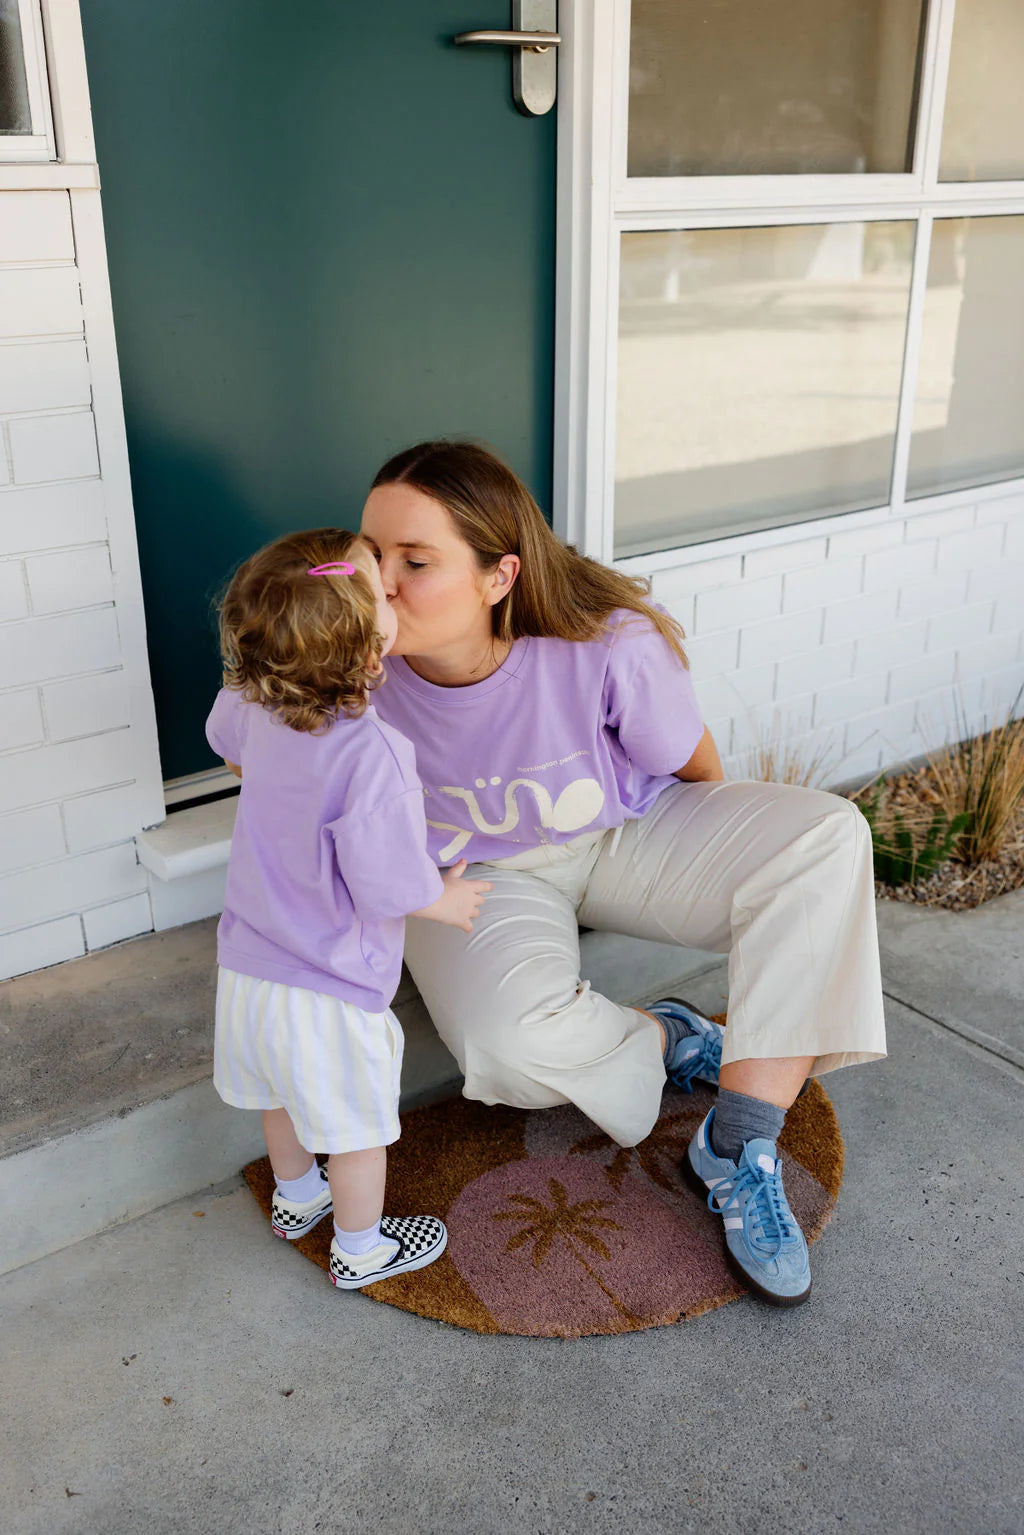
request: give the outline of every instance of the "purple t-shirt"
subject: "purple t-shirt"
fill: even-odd
[[[441,876],[425,847],[424,798],[411,745],[369,707],[359,720],[340,716],[327,732],[315,735],[290,729],[272,712],[243,700],[239,692],[221,689],[207,722],[206,735],[215,752],[242,768],[242,784],[229,861],[225,905],[218,929],[218,963],[242,974],[334,995],[375,1013],[389,1006],[399,982],[406,915],[434,902],[442,892]]]
[[[420,679],[400,656],[387,657],[387,679],[373,696],[380,715],[414,743],[418,770],[425,786],[430,853],[440,863],[508,857],[541,844],[565,842],[585,831],[617,826],[643,815],[695,751],[704,730],[689,674],[660,634],[640,615],[616,609],[603,636],[583,643],[541,636],[517,639],[501,669],[475,685],[447,688]]]

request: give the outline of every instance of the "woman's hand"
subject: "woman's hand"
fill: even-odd
[[[468,865],[466,859],[462,860],[442,872],[444,888],[441,896],[432,904],[411,914],[458,927],[468,933],[472,933],[472,919],[479,915],[483,894],[493,888],[492,882],[476,880],[464,880],[463,876]]]
[[[681,768],[675,771],[674,776],[684,781],[724,781],[724,772],[716,746],[709,730],[705,727],[702,737],[688,762]]]

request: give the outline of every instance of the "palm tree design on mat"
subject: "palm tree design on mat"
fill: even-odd
[[[611,1162],[603,1170],[612,1187],[618,1192],[635,1159],[641,1172],[657,1185],[674,1193],[685,1193],[686,1189],[677,1171],[673,1177],[665,1171],[665,1162],[674,1170],[678,1168],[693,1132],[697,1116],[690,1110],[662,1117],[645,1141],[631,1148],[618,1148]],[[606,1134],[598,1133],[575,1143],[569,1150],[569,1155],[583,1155],[601,1151],[616,1145]]]
[[[565,1186],[552,1177],[548,1183],[551,1204],[547,1206],[542,1200],[520,1193],[509,1194],[507,1203],[521,1208],[495,1211],[492,1217],[497,1221],[516,1221],[524,1223],[521,1229],[510,1236],[506,1251],[511,1252],[534,1240],[532,1263],[537,1270],[542,1267],[556,1237],[561,1237],[574,1258],[625,1319],[639,1326],[643,1322],[622,1304],[586,1259],[580,1248],[585,1248],[607,1261],[612,1258],[608,1247],[595,1232],[595,1228],[619,1231],[623,1229],[618,1222],[598,1212],[610,1207],[613,1201],[590,1199],[570,1204]]]

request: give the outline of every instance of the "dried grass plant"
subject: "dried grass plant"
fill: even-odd
[[[998,855],[1011,832],[1024,799],[1024,720],[1017,717],[1024,691],[1022,687],[1003,719],[979,735],[968,736],[966,714],[961,696],[956,698],[955,713],[959,742],[941,752],[929,753],[928,763],[930,786],[937,802],[951,821],[957,815],[967,816],[955,857],[970,867]]]
[[[773,782],[811,788],[822,788],[835,777],[835,751],[829,741],[810,748],[793,742],[789,737],[784,722],[776,715],[770,725],[759,729],[755,745],[748,751],[746,761],[746,778],[760,782]]]
[[[1024,686],[997,724],[971,736],[961,695],[954,698],[955,733],[961,738],[952,745],[933,749],[920,767],[889,777],[883,773],[852,795],[871,823],[880,895],[963,911],[1024,885],[1024,721],[1018,717]]]

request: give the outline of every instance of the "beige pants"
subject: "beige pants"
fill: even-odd
[[[405,958],[437,1028],[464,1071],[466,1098],[530,1108],[573,1102],[615,1141],[628,1147],[646,1137],[657,1118],[665,1077],[658,1029],[649,1017],[596,993],[580,977],[579,926],[729,954],[729,1006],[722,1062],[753,1058],[815,1056],[814,1074],[885,1056],[885,1044],[870,835],[862,814],[848,801],[827,793],[773,784],[742,782],[671,785],[642,820],[471,868],[469,874],[494,880],[472,934],[420,918],[408,920]]]

